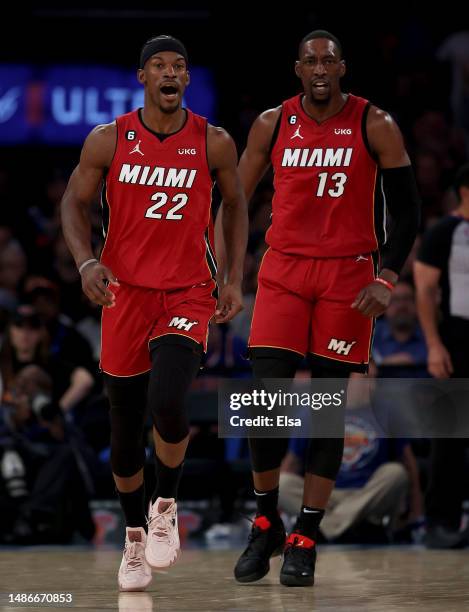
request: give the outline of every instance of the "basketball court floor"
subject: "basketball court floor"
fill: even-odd
[[[290,588],[281,586],[278,581],[280,559],[273,559],[269,575],[261,581],[248,585],[238,585],[232,576],[232,569],[240,550],[184,550],[177,564],[165,572],[154,573],[152,583],[145,593],[118,593],[115,579],[122,554],[116,550],[67,548],[0,549],[0,610],[44,610],[48,608],[63,610],[77,609],[90,611],[111,610],[148,612],[153,611],[244,611],[321,611],[371,612],[421,611],[456,612],[469,610],[469,551],[428,551],[421,547],[374,547],[370,548],[321,546],[316,574],[316,585],[311,588]],[[41,604],[9,603],[10,595],[20,594],[62,593],[72,595],[71,604]]]

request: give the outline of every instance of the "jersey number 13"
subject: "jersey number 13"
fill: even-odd
[[[318,174],[319,182],[316,195],[318,197],[323,197],[326,189],[326,186],[331,185],[327,190],[327,194],[332,197],[339,198],[344,192],[344,187],[348,177],[345,173],[339,172],[335,173],[331,175],[329,181],[329,172],[323,172]]]

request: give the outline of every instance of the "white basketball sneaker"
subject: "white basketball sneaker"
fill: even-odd
[[[147,535],[142,527],[133,528],[127,527],[124,552],[118,574],[119,591],[142,591],[148,586],[152,579],[151,569],[148,565],[145,558],[145,547],[147,539]]]
[[[145,551],[146,562],[154,569],[159,569],[168,567],[174,563],[177,557],[180,547],[177,519],[177,505],[174,498],[164,498],[158,497],[154,503],[149,505],[148,533]]]

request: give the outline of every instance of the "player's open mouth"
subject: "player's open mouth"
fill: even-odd
[[[160,90],[164,97],[168,100],[172,100],[176,99],[177,96],[179,91],[177,86],[169,84],[168,84],[161,86]]]
[[[324,92],[329,88],[329,84],[325,81],[323,81],[317,80],[312,83],[312,86],[315,91],[320,92]]]

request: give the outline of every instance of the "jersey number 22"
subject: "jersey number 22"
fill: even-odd
[[[145,217],[153,219],[162,219],[163,217],[168,220],[179,220],[183,218],[183,215],[177,212],[187,204],[188,198],[187,194],[183,193],[176,194],[170,202],[175,203],[165,214],[156,211],[158,210],[166,204],[168,200],[168,195],[163,192],[158,192],[152,195],[151,200],[156,202],[146,210]]]

